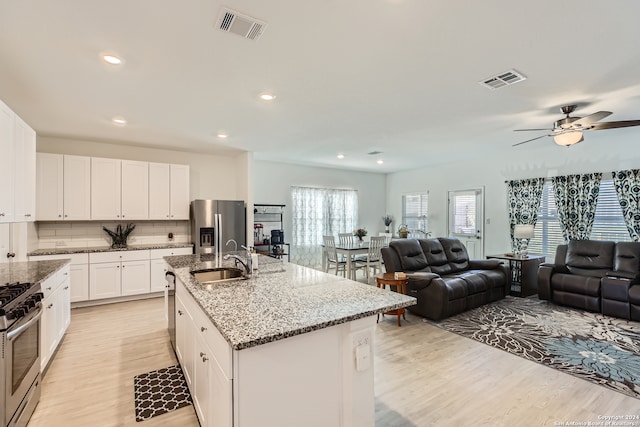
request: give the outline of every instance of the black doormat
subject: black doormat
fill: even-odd
[[[188,405],[193,403],[185,378],[179,365],[169,367],[134,376],[135,413],[137,422],[143,421]]]
[[[432,324],[441,328],[492,346],[527,359],[559,370],[636,398],[640,400],[640,323],[561,306],[534,298],[522,298],[509,297]]]

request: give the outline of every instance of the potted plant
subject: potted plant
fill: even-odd
[[[363,237],[367,235],[367,231],[366,228],[359,228],[355,230],[354,230],[353,234],[358,237],[359,241],[361,242],[363,241]]]
[[[393,219],[392,215],[388,214],[385,214],[382,218],[383,221],[385,226],[385,232],[388,233],[389,231],[389,227],[391,224],[393,220]]]
[[[407,238],[408,236],[409,230],[407,225],[406,224],[402,224],[398,229],[398,233],[400,238]]]

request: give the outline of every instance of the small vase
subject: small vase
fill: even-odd
[[[386,227],[385,228],[385,233],[389,233],[390,230],[388,226]]]
[[[363,236],[358,236],[358,239],[361,244],[364,240],[363,241]]]

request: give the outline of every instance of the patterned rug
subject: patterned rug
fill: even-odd
[[[139,422],[174,410],[189,405],[192,401],[185,378],[179,365],[169,367],[134,376],[134,388],[136,421]]]
[[[486,305],[438,322],[429,322],[441,328],[506,351],[532,361],[540,363],[636,398],[640,399],[640,323],[564,307],[534,298],[508,297],[502,300]]]

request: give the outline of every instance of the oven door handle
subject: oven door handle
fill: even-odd
[[[13,330],[7,332],[7,337],[8,341],[12,341],[15,337],[19,335],[25,330],[31,326],[38,321],[42,315],[42,308],[39,308],[37,313],[28,321],[22,325]]]

